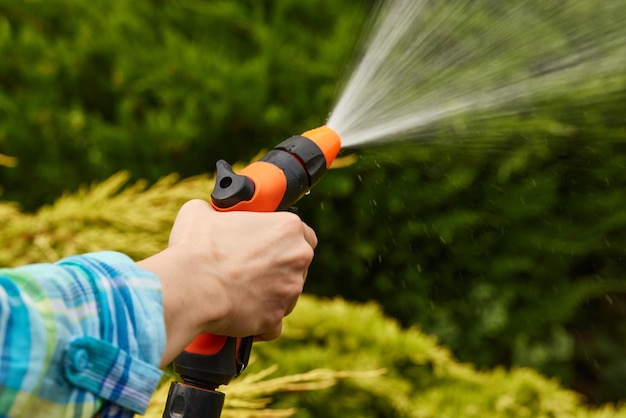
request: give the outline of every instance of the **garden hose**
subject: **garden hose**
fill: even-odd
[[[228,163],[223,160],[217,162],[216,182],[211,197],[211,204],[217,211],[242,211],[271,212],[288,210],[318,182],[339,153],[341,146],[340,136],[326,125],[286,139],[258,161],[251,163],[236,174]],[[227,384],[242,372],[247,365],[254,337],[236,338],[202,333],[174,360],[174,370],[181,378],[183,382],[173,382],[170,388],[163,418],[219,418],[224,402],[224,394],[216,390],[219,386]]]

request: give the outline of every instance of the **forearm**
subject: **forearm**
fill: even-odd
[[[160,278],[162,289],[163,309],[166,333],[166,340],[165,349],[159,366],[163,368],[173,361],[178,354],[199,334],[209,329],[217,328],[214,324],[227,315],[219,307],[219,297],[216,291],[211,291],[213,283],[209,274],[201,275],[193,271],[205,264],[200,262],[193,262],[191,254],[177,255],[175,249],[168,249],[137,263],[139,267],[154,274]],[[204,283],[198,283],[194,287],[194,278],[199,276],[202,278]]]

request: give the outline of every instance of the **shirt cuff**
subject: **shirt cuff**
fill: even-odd
[[[66,354],[64,368],[66,379],[75,386],[88,391],[120,406],[139,413],[144,413],[151,397],[160,380],[162,372],[153,366],[104,341],[89,337],[83,337],[72,341]]]
[[[151,396],[160,380],[163,371],[158,369],[165,346],[165,327],[163,314],[161,284],[157,276],[138,267],[134,261],[124,254],[108,251],[69,257],[58,263],[66,268],[83,270],[89,278],[97,306],[100,331],[96,333],[88,332],[70,341],[64,358],[64,373],[67,380],[77,387],[88,391],[112,403],[138,413],[145,412]]]

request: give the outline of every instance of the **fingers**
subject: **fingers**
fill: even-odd
[[[305,239],[310,246],[314,249],[315,249],[318,243],[318,240],[316,235],[313,229],[303,222],[302,221],[303,230],[303,234]]]
[[[266,341],[271,341],[276,339],[279,338],[282,332],[282,322],[280,322],[278,326],[274,328],[271,332],[266,333],[255,336],[254,339],[255,342]]]
[[[191,200],[182,206],[170,235],[170,252],[179,256],[183,261],[178,263],[188,270],[184,276],[187,292],[194,291],[200,300],[220,300],[220,305],[203,305],[200,309],[196,309],[203,332],[234,336],[259,334],[258,340],[273,340],[281,334],[283,318],[292,312],[303,289],[307,274],[318,240],[314,230],[293,213],[218,212],[209,203],[202,200]]]

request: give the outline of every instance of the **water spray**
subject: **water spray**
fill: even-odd
[[[588,101],[603,100],[611,91],[623,91],[623,81],[602,82],[623,74],[626,67],[626,3],[618,0],[523,0],[508,2],[485,0],[383,0],[366,25],[369,30],[362,39],[359,56],[342,87],[327,124],[341,133],[343,147],[357,147],[400,140],[430,140],[437,125],[458,118],[477,120],[518,113],[522,109],[533,110],[537,103],[575,92]],[[605,90],[596,88],[601,81]]]
[[[236,173],[228,163],[223,160],[218,161],[215,186],[211,196],[211,203],[217,211],[245,211],[268,212],[288,210],[320,180],[340,151],[341,143],[339,135],[331,128],[322,126],[281,142],[258,161],[252,163]],[[208,334],[201,334],[174,360],[174,370],[183,381],[171,383],[163,418],[219,418],[224,402],[224,393],[217,391],[219,386],[227,384],[244,370],[247,365],[252,346],[253,337],[238,338]]]
[[[484,112],[497,113],[504,106],[525,99],[544,99],[552,94],[567,92],[588,80],[596,80],[622,73],[626,65],[626,9],[621,1],[589,1],[526,0],[512,3],[477,0],[460,0],[452,2],[428,0],[389,0],[383,3],[368,26],[374,29],[364,43],[364,51],[335,106],[326,125],[291,138],[279,144],[259,161],[252,163],[236,174],[226,161],[217,162],[216,184],[210,201],[217,211],[243,210],[268,212],[288,210],[320,180],[341,149],[411,137],[417,139],[424,128],[460,115],[484,116]],[[252,337],[240,338],[202,334],[194,340],[174,362],[174,370],[182,377],[182,382],[172,383],[163,417],[168,418],[219,418],[225,395],[216,390],[241,373],[247,364],[252,345]]]

